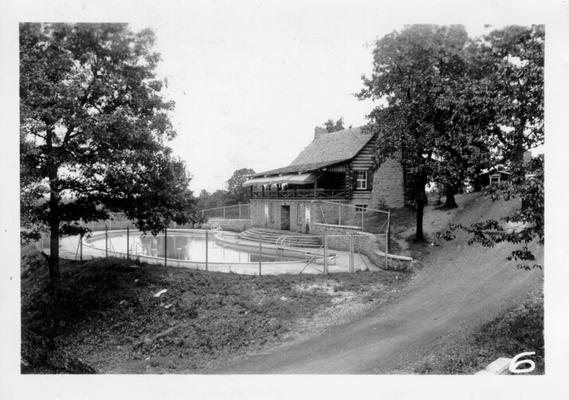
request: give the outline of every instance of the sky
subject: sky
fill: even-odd
[[[185,160],[192,177],[190,187],[197,195],[203,188],[210,192],[223,188],[234,171],[241,168],[251,168],[258,172],[288,165],[313,138],[314,127],[330,119],[344,118],[345,127],[363,125],[374,104],[369,100],[361,101],[354,96],[362,87],[361,74],[370,75],[372,67],[372,51],[375,40],[394,30],[403,28],[402,20],[393,18],[390,13],[378,13],[377,4],[366,3],[364,7],[348,8],[333,2],[323,7],[315,7],[315,3],[298,2],[282,5],[258,1],[238,4],[213,2],[181,8],[176,16],[159,12],[131,23],[133,30],[149,27],[157,34],[156,50],[163,55],[158,74],[167,79],[168,87],[164,94],[177,103],[172,119],[178,135],[171,144],[176,154]],[[483,32],[483,22],[466,22],[470,34],[477,35]]]
[[[245,7],[222,13],[212,4],[180,21],[152,21],[149,25],[157,34],[156,48],[164,58],[158,72],[168,80],[166,95],[176,101],[176,111],[171,117],[179,136],[171,143],[177,154],[185,160],[192,176],[191,189],[198,193],[202,188],[211,191],[222,188],[235,169],[247,167],[259,171],[285,166],[311,141],[315,127],[330,118],[344,118],[346,125],[362,125],[372,106],[369,101],[358,101],[354,95],[361,87],[361,75],[371,70],[371,45],[378,29],[363,25],[356,36],[348,21],[332,23],[329,19],[315,16],[296,9],[287,8],[277,11],[259,6],[253,9]],[[394,27],[382,27],[381,32],[389,30]]]

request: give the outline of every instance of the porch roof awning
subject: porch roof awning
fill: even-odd
[[[259,177],[250,179],[244,182],[243,186],[261,185],[272,184],[294,184],[299,185],[313,183],[315,180],[315,175],[311,173],[305,173],[303,174],[290,174],[279,176]]]

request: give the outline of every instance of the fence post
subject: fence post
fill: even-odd
[[[388,213],[387,225],[385,239],[385,269],[388,269],[388,256],[389,248],[390,228],[390,213]]]
[[[364,210],[362,206],[361,213],[361,229],[363,233],[364,230]]]
[[[349,272],[354,272],[354,236],[353,232],[350,232],[350,244],[349,263]]]
[[[226,207],[223,207],[223,219],[226,219]]]
[[[165,228],[164,233],[164,266],[167,267],[167,228]]]
[[[261,240],[262,236],[263,235],[259,234],[259,276],[261,276],[262,272],[262,260],[261,262],[262,254],[262,242]]]
[[[205,233],[205,270],[208,271],[208,240],[209,242],[208,235],[209,230],[206,230]]]
[[[80,261],[82,264],[83,260],[83,234],[82,232],[79,239],[80,241]]]
[[[390,231],[390,212],[388,213],[387,228],[387,232],[386,237],[387,235],[386,245],[387,251],[389,251]]]
[[[130,258],[130,250],[129,235],[130,237],[129,232],[129,228],[127,225],[127,260],[131,259]]]
[[[340,204],[339,203],[338,208],[339,216],[338,225],[342,225],[341,212],[342,209]]]
[[[105,225],[105,256],[107,259],[108,255],[108,228],[106,224]]]
[[[238,207],[238,218],[241,219],[242,219],[241,216],[242,218],[241,208],[241,204],[239,204]]]
[[[328,274],[328,269],[327,250],[327,236],[328,235],[324,234],[324,250],[323,254],[324,258],[323,271],[324,274]]]

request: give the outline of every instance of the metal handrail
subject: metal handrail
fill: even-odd
[[[332,201],[322,200],[313,200],[313,202],[318,202],[331,204],[338,205],[351,208],[358,208],[358,207],[353,205],[342,203]],[[371,211],[378,212],[388,214],[389,216],[390,212],[388,211],[370,208],[366,208],[364,212]]]
[[[250,204],[248,203],[238,203],[240,204],[226,206],[222,206],[204,209],[199,210],[199,212],[211,211],[214,210],[231,208],[243,206],[248,206],[249,208]]]
[[[252,192],[252,198],[303,198],[308,199],[317,197],[330,198],[343,198],[348,196],[348,191],[344,189],[280,189],[282,190],[274,191],[268,190],[264,191],[256,190]]]

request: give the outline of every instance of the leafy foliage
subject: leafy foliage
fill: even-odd
[[[523,176],[523,153],[528,150],[544,143],[544,52],[545,30],[543,25],[533,25],[529,27],[510,26],[492,32],[476,42],[477,50],[475,54],[475,61],[481,72],[480,86],[486,95],[480,96],[482,108],[490,118],[487,128],[491,141],[497,148],[498,161],[512,163],[513,173]]]
[[[60,234],[78,234],[86,231],[85,225],[79,223],[106,219],[109,211],[124,211],[141,230],[156,233],[173,220],[184,222],[187,210],[191,207],[191,194],[187,188],[190,178],[182,161],[174,157],[167,143],[175,134],[168,117],[174,104],[163,99],[160,93],[165,83],[156,78],[155,69],[161,57],[152,50],[154,35],[149,29],[133,34],[125,24],[26,24],[20,25],[20,91],[21,113],[20,145],[22,225],[28,229],[28,236],[40,229],[51,231],[51,262],[57,264],[57,242]]]
[[[248,177],[256,172],[252,169],[248,168],[242,168],[235,171],[227,182],[227,190],[217,190],[210,194],[206,189],[202,190],[197,198],[196,209],[201,210],[247,203],[249,202],[250,196],[249,190],[242,185],[248,178]]]
[[[463,26],[412,25],[399,32],[394,32],[377,41],[373,54],[373,72],[370,78],[363,77],[364,89],[359,93],[359,98],[370,98],[383,102],[370,113],[371,129],[380,133],[381,144],[378,148],[378,162],[394,156],[400,158],[403,166],[410,177],[411,185],[410,196],[417,206],[417,240],[423,241],[422,214],[426,201],[425,186],[428,182],[437,181],[453,186],[464,177],[458,160],[471,160],[466,151],[470,143],[477,145],[482,143],[469,137],[474,133],[469,122],[459,118],[467,105],[457,100],[459,92],[468,90],[469,77],[465,49],[469,39]]]
[[[411,25],[399,32],[394,32],[377,41],[373,53],[373,71],[370,77],[363,77],[364,88],[359,94],[359,98],[370,98],[381,102],[370,114],[369,129],[380,134],[377,154],[378,164],[390,157],[400,158],[407,175],[407,196],[417,205],[417,240],[423,240],[422,223],[423,208],[426,202],[425,185],[433,181],[446,189],[447,201],[467,180],[476,178],[481,170],[501,162],[513,171],[513,180],[494,194],[506,197],[522,197],[523,209],[511,217],[511,222],[526,223],[539,229],[539,218],[543,219],[543,206],[533,197],[541,197],[533,185],[539,186],[538,179],[529,182],[525,178],[524,152],[543,143],[543,54],[544,32],[543,26],[522,27],[512,26],[497,30],[482,38],[469,39],[463,26]],[[523,240],[535,236],[535,231],[522,229],[516,237],[503,232],[494,234],[494,240]],[[488,226],[479,225],[471,227],[476,239],[483,243],[490,239],[482,232],[490,232],[492,221]],[[529,259],[529,252],[521,250],[512,256],[517,259]],[[530,216],[531,212],[541,212],[541,216]],[[533,202],[535,206],[525,207],[526,203]]]
[[[250,193],[247,187],[242,186],[249,177],[256,172],[252,169],[248,168],[242,168],[235,171],[234,172],[227,182],[227,192],[230,204],[238,204],[247,203],[250,198]]]
[[[345,129],[344,124],[343,118],[341,118],[334,122],[334,120],[332,119],[328,119],[324,124],[324,126],[328,133],[330,133],[343,130]]]

